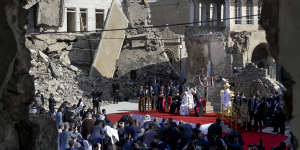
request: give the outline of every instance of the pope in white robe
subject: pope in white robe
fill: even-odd
[[[193,96],[190,91],[189,92],[185,92],[183,97],[182,104],[180,106],[180,115],[189,115],[189,110],[193,108],[194,108],[194,103]]]

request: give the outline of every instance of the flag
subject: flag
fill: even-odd
[[[203,77],[202,79],[201,75],[199,75],[199,78],[200,84],[203,88],[204,86]]]

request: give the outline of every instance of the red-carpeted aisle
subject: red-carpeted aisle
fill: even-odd
[[[108,115],[110,119],[114,122],[117,122],[123,115],[128,114],[136,114],[145,115],[149,114],[151,116],[163,118],[171,118],[178,121],[182,120],[182,121],[196,124],[198,123],[203,124],[207,124],[215,122],[217,117],[216,113],[206,113],[201,117],[189,116],[181,116],[178,114],[164,113],[160,113],[156,111],[143,112],[133,111],[131,112],[120,113],[114,114],[110,114]],[[192,114],[194,113],[192,112],[191,112]]]

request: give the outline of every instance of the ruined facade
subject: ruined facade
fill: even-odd
[[[187,80],[186,86],[191,87],[197,87],[202,98],[205,94],[207,89],[202,88],[199,83],[198,75],[207,76],[207,68],[210,63],[210,76],[214,77],[215,81],[215,88],[208,88],[208,98],[212,105],[208,104],[209,111],[218,111],[220,104],[219,90],[223,88],[224,83],[222,78],[229,80],[233,85],[233,90],[241,89],[259,80],[264,81],[259,83],[266,87],[267,90],[262,89],[264,96],[267,92],[282,91],[285,89],[277,80],[281,82],[279,76],[281,68],[276,63],[270,52],[266,39],[266,34],[259,24],[262,2],[259,0],[226,0],[222,1],[204,0],[174,1],[168,0],[163,0],[159,1],[150,1],[149,6],[151,14],[151,22],[156,25],[173,24],[181,24],[177,26],[172,26],[168,28],[169,37],[173,37],[178,35],[182,35],[184,44],[187,53],[187,57],[181,59],[180,64],[172,63],[175,66],[183,66],[182,73]],[[243,75],[247,72],[252,73],[264,72],[262,76],[257,77],[252,80],[243,79]],[[244,94],[248,96],[255,94],[249,90],[243,90]],[[173,55],[181,49],[172,47]],[[256,69],[249,69],[248,64],[252,63]],[[166,50],[167,41],[163,41]],[[180,71],[180,68],[175,67],[176,71]],[[163,35],[165,30],[161,29]]]
[[[99,1],[97,0],[90,1],[80,0],[58,0],[52,1],[40,0],[39,2],[33,3],[24,8],[29,9],[28,22],[28,27],[27,32],[31,33],[34,32],[80,32],[93,31],[95,32],[104,28],[106,17],[112,2],[112,0]]]

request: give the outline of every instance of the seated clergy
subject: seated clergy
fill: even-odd
[[[194,103],[193,94],[192,96],[191,92],[186,91],[184,94],[182,101],[182,103],[180,107],[180,115],[189,115],[189,110],[193,108],[194,107]]]

